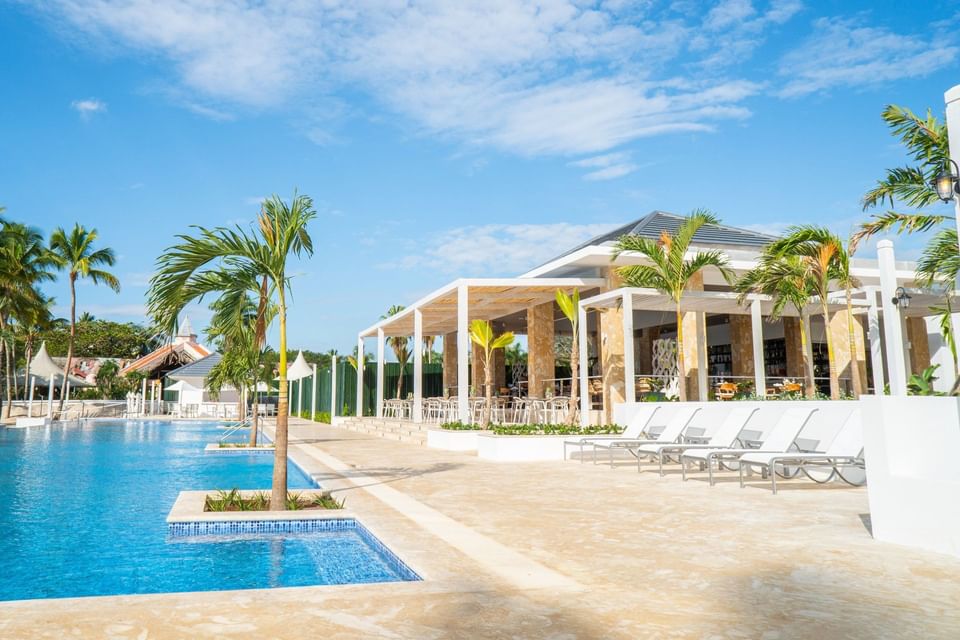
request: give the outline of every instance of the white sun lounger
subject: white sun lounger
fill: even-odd
[[[774,426],[759,448],[712,448],[689,450],[681,454],[681,466],[684,480],[686,480],[686,466],[688,462],[697,462],[706,465],[710,485],[714,486],[713,467],[714,462],[722,462],[726,460],[738,460],[742,456],[749,453],[774,453],[787,451],[817,409],[813,407],[806,406],[787,409]]]
[[[620,435],[612,436],[592,436],[564,441],[564,460],[567,460],[567,445],[579,446],[581,464],[584,457],[584,446],[598,442],[604,442],[624,439],[635,440],[644,435],[652,419],[660,409],[659,405],[650,404],[645,406],[641,405],[630,419],[625,429]]]
[[[597,449],[608,449],[609,463],[613,467],[613,451],[618,450],[627,450],[633,454],[635,449],[640,445],[660,443],[664,444],[677,442],[696,414],[700,411],[700,407],[686,406],[679,406],[664,428],[656,438],[650,439],[631,439],[625,438],[593,443],[593,460],[596,465]]]
[[[744,469],[758,467],[770,478],[772,493],[777,494],[776,465],[797,465],[802,470],[807,465],[831,468],[831,473],[825,481],[817,480],[808,474],[806,475],[817,482],[828,482],[836,475],[850,484],[857,484],[846,480],[840,472],[841,467],[864,468],[863,449],[863,432],[859,410],[854,410],[846,420],[830,445],[822,452],[753,452],[740,456],[740,486],[744,488]]]
[[[759,407],[752,407],[744,406],[735,408],[730,412],[707,442],[702,444],[682,443],[662,443],[641,445],[635,449],[637,459],[638,473],[641,469],[641,462],[645,459],[657,459],[659,464],[659,473],[662,478],[663,474],[664,459],[672,455],[679,455],[691,449],[728,448],[737,444],[739,435],[753,415],[758,411]]]

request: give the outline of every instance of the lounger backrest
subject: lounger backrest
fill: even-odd
[[[675,412],[668,422],[663,430],[656,438],[657,442],[664,443],[669,443],[676,442],[696,414],[700,411],[700,407],[680,406]]]
[[[817,409],[813,407],[797,407],[788,409],[781,416],[761,445],[762,450],[775,452],[788,451],[796,438]]]
[[[744,428],[749,420],[758,409],[758,407],[745,407],[734,408],[725,418],[709,441],[710,446],[725,447],[732,446],[740,433]]]
[[[629,421],[622,435],[626,438],[633,439],[639,439],[649,426],[651,421],[660,408],[658,405],[651,404],[645,405],[641,404]]]
[[[863,433],[860,410],[856,409],[850,415],[844,423],[834,439],[826,450],[827,455],[838,457],[859,457],[863,450]]]

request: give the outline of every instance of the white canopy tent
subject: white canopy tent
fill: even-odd
[[[30,362],[29,370],[31,378],[41,377],[48,380],[48,402],[47,417],[52,419],[53,411],[53,389],[62,383],[65,376],[64,371],[52,360],[47,351],[45,341]],[[68,395],[70,386],[79,387],[86,387],[90,386],[87,382],[74,376],[69,376],[67,390]],[[31,379],[28,417],[32,415],[33,396],[34,384]]]
[[[165,391],[176,391],[178,394],[178,403],[181,407],[184,403],[190,404],[200,404],[202,401],[203,390],[185,381],[181,380],[164,388]]]
[[[314,368],[307,363],[303,355],[302,351],[298,351],[298,354],[293,363],[288,366],[287,373],[287,378],[289,387],[288,390],[288,399],[294,381],[299,381],[299,397],[302,405],[303,391],[303,379],[314,374]],[[291,402],[289,409],[289,414],[293,415],[293,407]]]

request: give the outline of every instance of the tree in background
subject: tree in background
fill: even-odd
[[[406,336],[392,336],[387,338],[387,342],[394,354],[400,366],[397,387],[397,398],[402,398],[404,374],[406,365],[411,355],[410,346],[410,339]],[[406,308],[402,305],[392,305],[380,319],[385,319],[396,315]]]
[[[471,322],[469,331],[471,341],[481,349],[481,358],[484,368],[485,401],[481,422],[482,426],[490,424],[490,416],[493,392],[493,352],[498,349],[504,349],[513,343],[515,335],[511,332],[507,332],[495,337],[492,326],[487,320],[476,319]]]
[[[106,360],[100,364],[96,374],[96,387],[101,399],[113,399],[116,389],[117,391],[118,376],[120,368],[117,362],[112,360]]]
[[[76,329],[76,283],[78,279],[88,279],[95,285],[104,284],[116,292],[120,290],[119,280],[111,273],[100,267],[113,266],[116,260],[113,250],[109,248],[93,249],[99,234],[96,229],[87,230],[77,222],[69,233],[59,226],[51,235],[50,248],[56,267],[62,271],[67,270],[70,294],[70,336],[64,370],[66,374],[62,385],[59,406],[61,412],[65,399],[66,387],[72,366]]]
[[[686,217],[673,234],[663,231],[659,239],[655,240],[637,235],[625,235],[618,239],[612,261],[625,253],[639,254],[651,263],[618,267],[617,272],[627,286],[655,289],[669,296],[675,305],[677,330],[677,353],[679,382],[678,386],[679,398],[683,402],[687,399],[686,376],[687,371],[684,356],[681,303],[683,295],[692,279],[707,267],[714,267],[729,281],[732,277],[726,254],[718,250],[704,250],[696,253],[688,259],[687,254],[695,234],[706,224],[719,224],[718,218],[708,211],[702,209],[696,210]],[[633,310],[623,310],[627,313]]]

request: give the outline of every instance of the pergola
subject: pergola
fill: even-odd
[[[387,336],[413,336],[415,346],[422,344],[424,335],[457,334],[457,381],[458,415],[462,421],[469,421],[469,362],[466,354],[469,348],[469,320],[474,319],[495,320],[553,300],[558,289],[569,292],[574,289],[589,290],[604,286],[607,282],[601,278],[562,277],[551,278],[458,279],[420,299],[399,313],[383,320],[360,332],[358,336],[357,397],[358,406],[362,406],[363,390],[363,338],[377,336],[377,362],[376,405],[377,417],[382,416],[384,393],[384,372],[385,340]],[[418,347],[413,350],[414,369],[413,416],[415,421],[422,420],[422,350]]]

